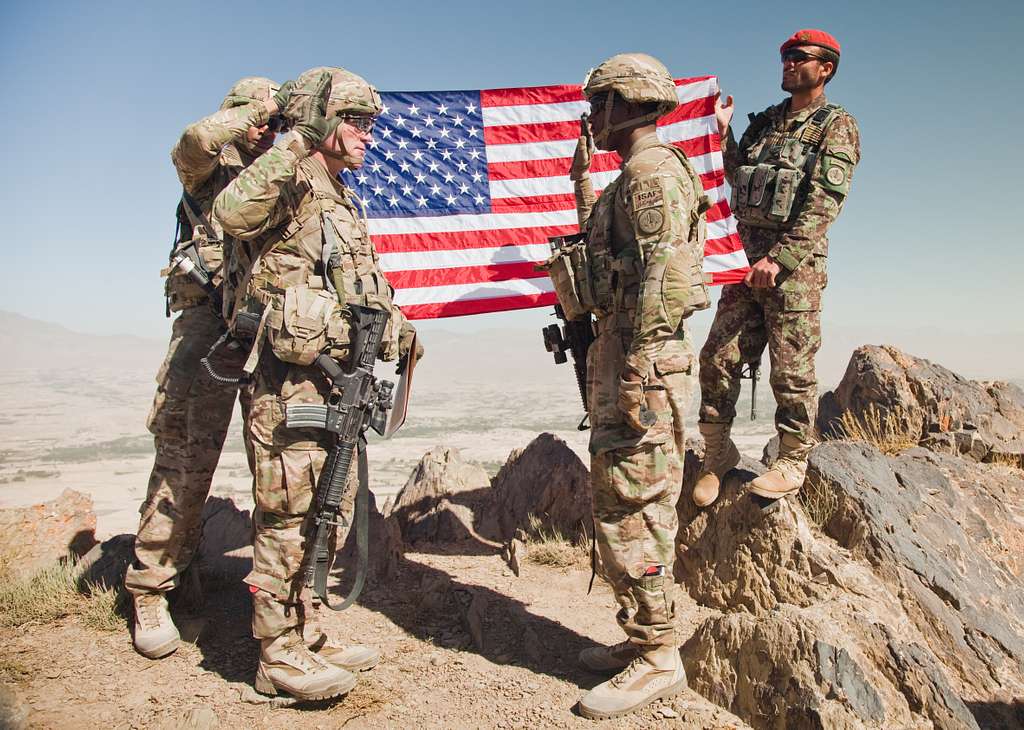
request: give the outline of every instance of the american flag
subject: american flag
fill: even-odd
[[[383,107],[362,169],[343,174],[366,205],[370,233],[385,272],[396,291],[395,300],[410,319],[437,318],[545,306],[556,302],[550,278],[534,266],[549,257],[548,237],[578,231],[573,188],[568,172],[579,133],[579,116],[589,109],[578,84],[470,91],[382,92]],[[720,145],[714,118],[715,76],[676,80],[680,107],[658,121],[659,138],[683,148],[700,176],[712,206],[708,213],[708,234],[704,268],[716,285],[742,280],[748,267],[727,200]],[[601,190],[619,174],[620,159],[616,153],[597,153],[590,170],[595,189]]]

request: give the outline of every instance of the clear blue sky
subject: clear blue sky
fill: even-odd
[[[826,320],[879,329],[933,327],[952,334],[1021,331],[1024,244],[1020,234],[1024,168],[1020,126],[1024,120],[1018,44],[1024,35],[1024,7],[1018,2],[947,4],[930,2],[776,3],[439,2],[277,3],[249,2],[102,3],[7,2],[0,10],[0,62],[5,125],[0,148],[6,171],[0,183],[2,285],[0,307],[88,332],[135,334],[163,338],[167,331],[159,276],[174,228],[173,210],[180,191],[168,154],[184,125],[215,110],[228,87],[242,75],[265,75],[284,81],[315,65],[344,65],[383,89],[451,89],[579,82],[587,69],[617,51],[645,51],[662,59],[676,77],[714,73],[737,103],[736,121],[781,99],[778,45],[800,27],[823,27],[841,40],[844,60],[828,94],[858,117],[864,153],[848,204],[832,235]],[[547,319],[544,311],[444,321],[446,329],[529,326]]]

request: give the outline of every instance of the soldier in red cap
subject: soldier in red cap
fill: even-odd
[[[814,442],[812,433],[818,396],[814,360],[820,345],[820,304],[826,282],[827,230],[841,210],[849,190],[852,173],[861,155],[856,120],[840,106],[827,100],[823,89],[836,73],[840,57],[840,43],[824,30],[799,30],[781,45],[782,88],[791,98],[751,116],[749,126],[737,144],[730,126],[733,113],[733,97],[716,100],[716,114],[727,178],[732,188],[732,207],[751,268],[743,283],[724,286],[712,327],[700,356],[701,405],[699,427],[706,444],[705,459],[692,495],[696,505],[707,506],[717,499],[721,478],[738,463],[739,453],[730,438],[742,368],[759,362],[767,345],[771,363],[770,381],[777,403],[775,422],[780,437],[779,456],[769,471],[751,482],[751,492],[772,500],[798,491],[804,480],[807,456]]]

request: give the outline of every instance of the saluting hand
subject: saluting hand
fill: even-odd
[[[715,115],[720,137],[724,137],[730,125],[734,113],[733,98],[731,95],[727,95],[724,104],[721,99],[721,93],[716,93],[715,104]]]

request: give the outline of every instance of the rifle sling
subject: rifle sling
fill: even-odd
[[[352,590],[340,605],[331,605],[328,599],[327,589],[328,561],[318,562],[315,570],[313,590],[327,608],[336,611],[342,611],[354,604],[365,584],[368,568],[368,502],[369,498],[368,477],[368,466],[365,437],[360,436],[357,447],[358,459],[357,465],[358,477],[358,487],[355,500],[353,529],[356,533],[357,556],[356,575]]]

